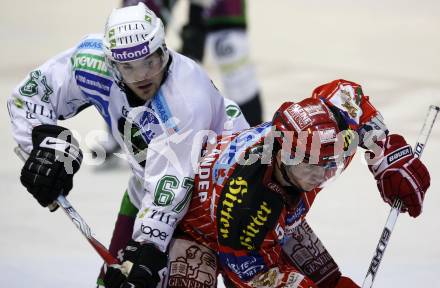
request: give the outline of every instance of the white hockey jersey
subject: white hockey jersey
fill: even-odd
[[[129,182],[128,193],[132,202],[139,210],[135,223],[133,237],[136,241],[149,241],[154,243],[164,251],[168,245],[176,225],[186,212],[193,184],[195,160],[200,153],[201,138],[211,130],[220,136],[226,124],[232,132],[248,128],[248,124],[235,103],[222,97],[200,66],[190,59],[170,50],[172,61],[168,68],[166,78],[153,98],[140,106],[132,107],[127,93],[119,86],[111,73],[107,68],[102,47],[102,34],[88,35],[75,47],[51,59],[33,71],[18,86],[8,100],[8,105],[15,141],[28,153],[32,150],[31,133],[33,127],[42,124],[56,124],[58,120],[72,117],[88,106],[95,106],[110,128],[112,135],[127,154],[133,174]]]

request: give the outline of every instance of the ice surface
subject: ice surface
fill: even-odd
[[[362,84],[365,92],[382,113],[391,131],[403,134],[410,143],[415,143],[429,104],[440,104],[440,78],[439,1],[369,1],[279,0],[275,1],[253,0],[248,5],[253,59],[256,63],[263,93],[266,119],[270,119],[271,114],[282,101],[299,99],[309,96],[315,86],[337,78],[344,78]],[[84,34],[102,31],[106,16],[117,1],[47,1],[4,1],[0,13],[0,36],[2,40],[0,60],[1,129],[0,196],[0,287],[92,287],[101,261],[61,211],[52,214],[40,207],[18,182],[21,164],[12,151],[14,144],[11,135],[5,99],[15,85],[32,69],[49,57],[75,44]],[[361,161],[360,153],[345,174],[319,196],[308,218],[310,224],[339,264],[343,272],[361,284],[389,211],[388,206],[381,200],[372,177]],[[440,203],[439,185],[440,168],[438,152],[440,145],[440,126],[437,122],[422,158],[431,171],[432,185],[427,195],[423,213],[417,220],[405,215],[400,215],[375,283],[375,287],[439,287],[440,257],[439,207]],[[108,245],[120,200],[128,178],[128,171],[122,168],[112,172],[97,172],[91,166],[84,166],[75,177],[75,186],[68,198],[93,229],[97,238]],[[83,136],[92,129],[102,129],[103,123],[92,108],[77,117],[61,124],[80,131]],[[178,42],[175,34],[183,18],[179,18],[170,29],[170,46],[176,47]],[[207,67],[217,84],[219,79],[212,62],[208,61]],[[175,14],[180,17],[185,6],[184,2]]]

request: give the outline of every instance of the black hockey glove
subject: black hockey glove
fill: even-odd
[[[82,153],[78,146],[78,142],[74,139],[69,130],[60,126],[44,124],[33,128],[32,133],[32,137],[33,149],[30,154],[21,171],[20,181],[44,208],[52,203],[60,195],[67,195],[71,189],[73,176],[79,169],[82,161]]]
[[[108,267],[104,279],[105,288],[151,288],[156,287],[160,280],[160,271],[166,268],[168,259],[167,254],[162,252],[154,245],[150,243],[143,244],[130,239],[130,241],[125,248],[122,265],[113,265]]]

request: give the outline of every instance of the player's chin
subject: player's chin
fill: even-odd
[[[308,192],[313,190],[319,186],[319,184],[315,183],[301,183],[301,187],[304,191]]]
[[[146,87],[142,89],[137,88],[136,90],[136,94],[141,98],[144,100],[148,100],[153,97],[156,91],[154,85],[150,85],[152,86]]]

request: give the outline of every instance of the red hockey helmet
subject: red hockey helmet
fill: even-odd
[[[343,121],[337,121],[337,115],[319,99],[307,98],[297,103],[289,102],[284,102],[276,112],[272,121],[277,131],[281,132],[281,137],[275,137],[281,146],[281,160],[284,174],[306,175],[311,176],[312,173],[321,175],[319,181],[306,187],[320,186],[329,179],[340,174],[343,169],[345,160],[344,142],[344,138],[341,132],[346,128]]]

